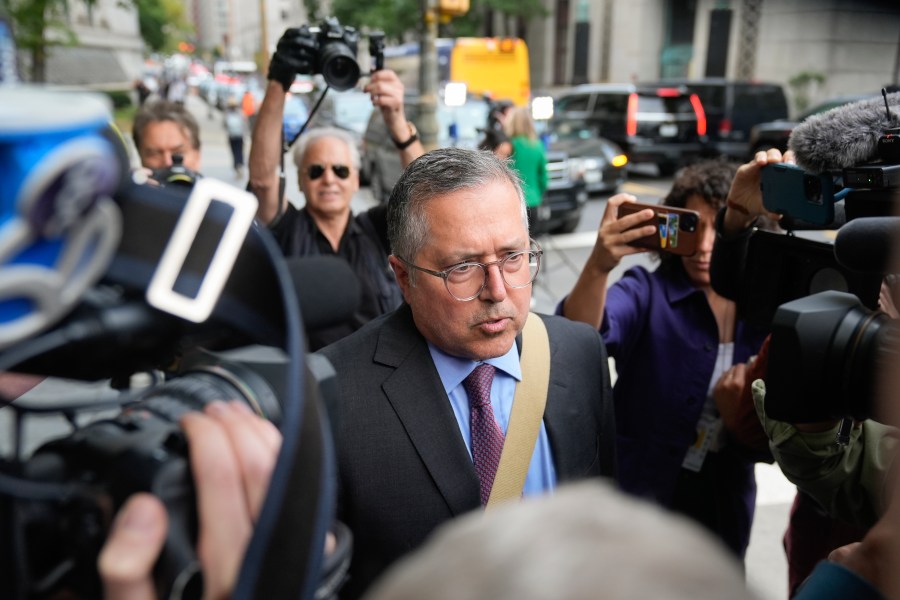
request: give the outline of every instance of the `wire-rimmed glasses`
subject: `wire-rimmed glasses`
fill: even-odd
[[[402,257],[396,257],[410,267],[444,280],[445,286],[450,295],[460,301],[470,301],[479,296],[487,284],[487,268],[496,264],[506,286],[513,289],[526,287],[534,281],[540,269],[542,251],[535,241],[531,241],[532,249],[511,253],[501,259],[487,263],[473,262],[460,263],[442,271],[430,270],[414,264]]]

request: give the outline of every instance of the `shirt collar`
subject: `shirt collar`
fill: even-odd
[[[681,264],[673,266],[670,277],[665,278],[668,283],[666,287],[666,295],[670,303],[674,304],[696,293],[704,293],[693,285]]]
[[[481,363],[470,360],[449,355],[429,342],[427,342],[432,359],[437,369],[443,385],[447,394],[458,387],[471,372]],[[517,344],[513,343],[508,351],[503,355],[483,361],[484,363],[492,365],[518,381],[522,379],[521,369]]]

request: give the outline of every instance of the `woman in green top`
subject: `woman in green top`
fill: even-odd
[[[512,147],[512,152],[510,159],[511,166],[518,172],[522,181],[525,198],[528,209],[530,225],[533,231],[540,228],[535,227],[538,223],[539,207],[548,184],[547,163],[544,147],[542,143],[538,138],[528,107],[515,107],[507,121],[507,134],[510,139]]]

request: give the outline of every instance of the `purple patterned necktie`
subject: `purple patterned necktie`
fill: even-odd
[[[488,364],[481,364],[473,370],[463,383],[468,396],[471,409],[470,419],[473,461],[480,483],[481,505],[487,505],[504,442],[504,435],[494,418],[490,397],[491,388],[495,367]]]

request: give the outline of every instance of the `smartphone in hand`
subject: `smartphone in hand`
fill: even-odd
[[[769,211],[786,214],[795,219],[818,225],[828,225],[834,221],[834,184],[830,174],[817,175],[804,172],[801,168],[789,163],[774,163],[763,167],[761,173],[761,187],[764,207]]]
[[[618,218],[643,211],[648,208],[654,210],[654,215],[648,220],[638,224],[632,229],[654,224],[656,229],[655,233],[630,242],[629,245],[662,251],[683,256],[693,256],[697,250],[700,216],[698,212],[692,210],[658,205],[626,202],[618,207]]]

